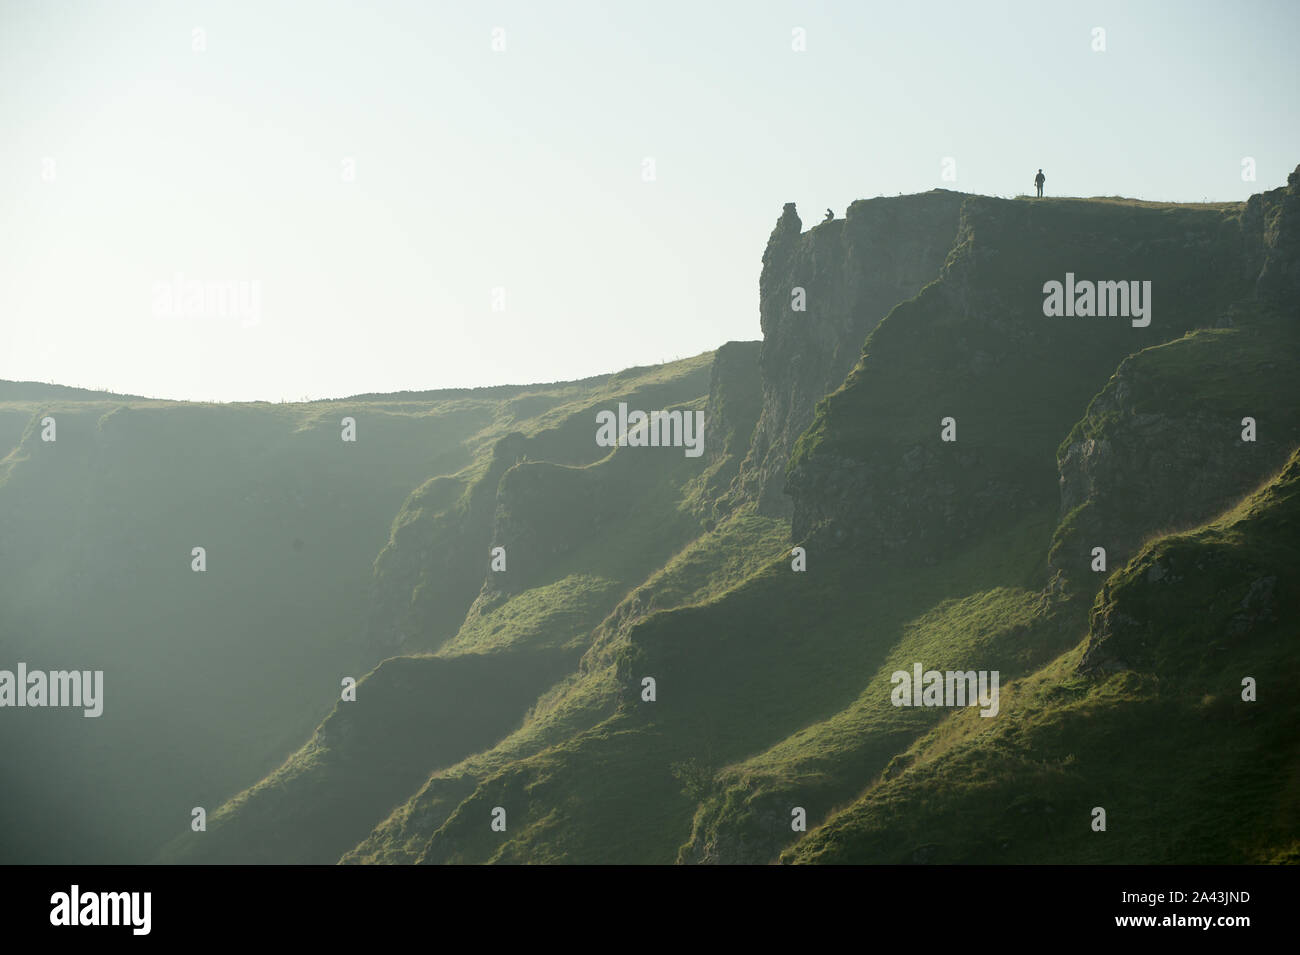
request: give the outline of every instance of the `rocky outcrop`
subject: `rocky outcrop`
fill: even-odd
[[[1285,187],[1251,197],[1241,217],[1241,256],[1233,264],[1245,269],[1256,298],[1234,304],[1213,324],[1223,332],[1200,332],[1155,351],[1141,352],[1125,360],[1063,445],[1058,466],[1062,521],[1049,560],[1050,573],[1078,581],[1089,568],[1092,547],[1104,546],[1110,571],[1122,566],[1151,537],[1199,525],[1221,513],[1284,464],[1300,438],[1300,390],[1293,377],[1300,341],[1294,308],[1300,264],[1300,168]],[[1252,440],[1243,440],[1243,417],[1254,419]],[[1225,392],[1219,382],[1233,383]]]
[[[1149,537],[1203,524],[1259,485],[1264,478],[1281,466],[1300,437],[1300,418],[1294,412],[1285,420],[1269,417],[1267,429],[1253,441],[1242,441],[1240,424],[1228,409],[1217,415],[1201,409],[1183,414],[1135,412],[1132,401],[1132,379],[1141,373],[1141,363],[1126,362],[1089,411],[1106,423],[1098,435],[1070,441],[1060,462],[1060,489],[1063,524],[1049,558],[1049,572],[1078,580],[1088,576],[1093,547],[1105,547],[1108,568],[1115,569],[1126,563]]]
[[[763,513],[789,515],[791,506],[784,493],[786,462],[797,438],[811,423],[817,401],[838,387],[858,359],[866,336],[893,306],[916,295],[924,285],[936,278],[954,240],[963,195],[939,189],[926,194],[855,201],[848,209],[846,218],[825,222],[805,233],[793,203],[786,204],[765,248],[760,282],[760,320],[764,338],[759,358],[763,406],[738,482],[740,492],[757,500]],[[802,289],[804,311],[796,311],[795,289]]]
[[[734,341],[723,344],[715,354],[704,418],[706,426],[705,453],[709,464],[701,501],[702,509],[708,509],[707,520],[715,521],[744,501],[744,497],[733,483],[749,450],[762,405],[762,394],[758,363],[761,345],[758,341]]]
[[[747,452],[761,408],[762,395],[758,361],[761,349],[761,341],[734,341],[723,344],[715,354],[706,407],[706,420],[709,437],[705,447],[711,461],[726,457],[735,457],[738,463]]]
[[[1288,186],[1250,197],[1246,212],[1247,227],[1260,229],[1261,258],[1256,285],[1257,297],[1293,307],[1300,304],[1300,165],[1288,175]]]
[[[1295,453],[1268,485],[1256,493],[1228,526],[1216,526],[1191,536],[1172,537],[1157,541],[1107,582],[1091,613],[1089,642],[1076,670],[1084,674],[1165,668],[1176,658],[1189,674],[1199,672],[1221,678],[1224,655],[1247,645],[1278,639],[1278,627],[1295,618],[1297,591],[1292,583],[1295,558],[1293,540],[1300,493],[1300,453]]]
[[[793,499],[792,536],[856,552],[926,565],[979,539],[1018,514],[1053,503],[1057,445],[1126,355],[1179,338],[1190,329],[1215,326],[1235,302],[1251,297],[1255,281],[1249,265],[1282,247],[1257,239],[1243,210],[1167,209],[1083,200],[1046,204],[973,197],[964,202],[957,241],[936,282],[893,310],[869,335],[862,360],[822,405],[792,454],[786,483]],[[1043,285],[1071,273],[1092,280],[1150,281],[1153,320],[1137,327],[1125,317],[1062,318],[1045,316]],[[952,416],[957,440],[941,441],[940,424]],[[1156,467],[1180,468],[1182,450]],[[1195,394],[1195,380],[1177,384]]]
[[[456,633],[482,584],[487,568],[491,524],[496,504],[496,488],[503,474],[524,456],[530,444],[524,434],[512,433],[496,442],[487,471],[471,483],[455,477],[435,477],[413,492],[396,519],[390,542],[376,558],[368,633],[370,643],[391,653],[399,649],[435,649]]]

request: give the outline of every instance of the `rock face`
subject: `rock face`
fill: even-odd
[[[1228,529],[1219,528],[1190,537],[1164,538],[1111,578],[1091,612],[1089,644],[1076,669],[1083,674],[1162,668],[1171,659],[1215,677],[1221,677],[1223,654],[1232,648],[1277,638],[1276,625],[1295,618],[1297,591],[1286,582],[1295,560],[1292,544],[1300,494],[1300,453],[1294,453],[1269,485],[1251,497],[1250,506],[1233,514],[1235,519]],[[1166,625],[1170,619],[1183,621],[1183,625],[1172,629]]]
[[[1199,525],[1212,518],[1283,465],[1299,437],[1295,414],[1287,421],[1270,421],[1269,435],[1243,443],[1236,423],[1229,415],[1134,413],[1130,399],[1128,362],[1090,409],[1106,416],[1110,424],[1101,435],[1071,442],[1060,464],[1061,515],[1068,520],[1049,559],[1049,572],[1077,578],[1088,571],[1092,547],[1105,546],[1108,568],[1113,569],[1128,561],[1150,535]]]
[[[1262,262],[1276,278],[1265,284],[1285,296],[1292,267],[1286,251],[1292,188],[1288,186],[1244,210],[1166,209],[1089,201],[1046,204],[973,197],[964,201],[956,242],[937,279],[913,299],[897,306],[871,333],[861,361],[822,405],[792,454],[786,484],[793,501],[792,537],[911,563],[929,564],[985,535],[1017,513],[1053,504],[1057,446],[1126,355],[1179,338],[1190,329],[1214,327],[1235,303],[1252,299]],[[1045,317],[1043,285],[1069,273],[1091,280],[1150,281],[1154,308],[1149,326],[1133,326],[1127,317]],[[1157,455],[1142,467],[1181,469],[1195,452],[1177,448],[1173,430],[1167,450],[1137,447],[1166,425],[1143,420],[1122,451]],[[1204,473],[1205,488],[1189,490],[1209,501],[1265,470],[1222,462],[1223,474]],[[1069,494],[1078,497],[1089,452],[1098,466],[1108,449],[1075,450]],[[951,416],[957,427],[955,442],[940,440],[940,423]],[[769,394],[759,434],[778,402]],[[1261,456],[1277,462],[1277,448],[1260,448]],[[1218,424],[1187,422],[1190,427],[1212,428]],[[1196,381],[1179,384],[1194,395]]]
[[[787,516],[792,508],[784,493],[786,460],[797,438],[811,423],[816,402],[839,386],[858,359],[866,336],[893,306],[916,295],[924,285],[936,278],[954,241],[963,194],[936,189],[927,194],[854,201],[845,218],[825,222],[805,233],[793,203],[786,204],[766,247],[760,279],[760,316],[763,338],[759,361],[764,404],[739,479],[740,491],[757,499],[762,512]],[[805,311],[794,311],[794,289],[803,288]]]
[[[1249,229],[1259,229],[1262,249],[1262,261],[1259,268],[1256,291],[1259,298],[1293,306],[1300,304],[1300,164],[1289,174],[1287,187],[1252,196],[1248,203],[1245,220]]]
[[[715,353],[705,410],[705,453],[710,466],[702,502],[711,509],[710,517],[715,520],[741,502],[739,488],[732,485],[749,448],[762,405],[762,394],[759,375],[760,341],[734,341],[723,344]]]
[[[491,522],[495,507],[496,488],[502,476],[529,448],[528,437],[512,432],[496,442],[486,473],[473,483],[445,476],[432,479],[413,492],[401,511],[389,544],[378,556],[373,580],[368,636],[370,643],[390,653],[403,647],[436,648],[456,632],[482,584],[488,562]]]
[[[1159,353],[1138,354],[1127,359],[1086,411],[1087,434],[1074,435],[1063,447],[1059,462],[1062,525],[1049,560],[1049,572],[1070,578],[1088,567],[1092,547],[1105,546],[1108,569],[1119,568],[1152,535],[1194,526],[1213,518],[1281,467],[1300,439],[1300,387],[1293,378],[1300,337],[1293,312],[1300,297],[1300,168],[1289,177],[1288,186],[1251,197],[1241,218],[1241,254],[1236,261],[1256,293],[1256,306],[1268,306],[1282,321],[1264,322],[1249,301],[1226,311],[1214,325],[1240,331],[1247,337],[1198,346],[1195,337],[1170,344]],[[1242,419],[1246,415],[1268,421],[1249,442],[1241,439]],[[1215,381],[1235,382],[1227,400],[1215,397]]]

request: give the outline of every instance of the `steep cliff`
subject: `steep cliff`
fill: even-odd
[[[1289,177],[1288,186],[1253,196],[1241,213],[1239,256],[1225,258],[1247,278],[1244,298],[1220,311],[1209,325],[1157,348],[1148,348],[1125,359],[1057,450],[1062,521],[1049,558],[1049,568],[1060,586],[1090,574],[1092,548],[1104,547],[1109,568],[1121,567],[1150,536],[1200,524],[1258,485],[1265,475],[1279,468],[1300,440],[1300,295],[1292,278],[1300,252],[1300,168]]]
[[[1285,275],[1288,260],[1277,237],[1286,233],[1289,188],[1262,194],[1243,207],[1201,210],[1202,232],[1184,230],[1178,210],[1161,210],[1133,245],[1134,262],[1187,258],[1197,263],[1198,292],[1226,305],[1201,309],[1196,320],[1216,325],[1127,357],[1059,447],[1061,517],[1046,564],[1053,585],[1042,594],[1042,564],[1024,578],[989,568],[1022,548],[1048,554],[1040,517],[1055,508],[1047,451],[1059,430],[1027,428],[1015,436],[1037,446],[1037,466],[1027,471],[1013,454],[997,478],[1039,479],[1035,489],[1007,487],[998,507],[984,507],[984,524],[974,520],[999,487],[965,481],[961,470],[980,464],[978,455],[961,458],[919,443],[841,497],[817,501],[829,515],[811,541],[813,554],[830,545],[837,561],[874,553],[889,561],[908,561],[919,583],[927,572],[942,571],[961,601],[941,605],[902,628],[892,661],[881,667],[859,699],[844,710],[717,774],[704,793],[680,862],[766,862],[800,839],[789,827],[790,806],[802,806],[815,821],[865,787],[899,777],[917,758],[908,747],[944,723],[944,715],[890,707],[888,673],[915,660],[965,668],[985,659],[998,665],[1004,679],[1028,677],[1073,644],[1085,622],[1083,603],[1109,576],[1089,569],[1092,544],[1105,545],[1111,571],[1122,566],[1144,541],[1178,527],[1194,527],[1219,513],[1277,469],[1300,440],[1299,322],[1280,294],[1251,299],[1265,265]],[[1073,359],[1034,343],[1023,327],[1005,335],[1017,344],[994,351],[980,326],[1006,320],[1008,311],[995,292],[1015,289],[1013,264],[1005,275],[984,279],[967,271],[965,287],[943,305],[964,318],[957,332],[963,344],[938,371],[917,363],[932,358],[942,337],[917,335],[888,352],[892,364],[914,371],[892,377],[877,394],[895,399],[881,418],[907,426],[911,406],[953,377],[970,378],[1000,357],[1007,383],[986,382],[985,391],[1018,389],[1019,402],[1044,406],[1064,423],[1127,348],[1113,337],[1094,352],[1077,350],[1098,376],[1073,382],[1059,371]],[[1233,627],[1245,629],[1275,613],[1274,579],[1259,569],[1243,587]],[[1124,230],[1134,223],[1125,206],[1108,203],[1101,209],[1069,208],[1075,218],[1091,216],[1084,242],[1102,247],[1121,243],[1102,237],[1102,229]],[[1022,262],[1016,233],[981,228],[972,215],[963,222],[964,241],[1008,243],[985,251],[985,259]],[[918,540],[879,533],[890,525],[871,509],[871,501],[908,509],[896,527],[912,525]],[[888,441],[891,435],[846,415],[838,422],[865,447]],[[988,414],[988,394],[981,403],[953,401],[959,448],[970,409]],[[893,861],[927,861],[942,857],[940,845],[915,843]],[[866,519],[876,537],[859,536],[853,548],[842,543],[853,532],[838,522]],[[1036,364],[1056,360],[1051,380],[1017,363],[1019,349]],[[1242,441],[1243,415],[1265,423],[1251,441]],[[958,250],[942,281],[953,281],[969,248]],[[986,578],[1009,585],[980,593],[980,565]],[[1106,632],[1121,631],[1126,619],[1118,612]],[[1171,275],[1187,279],[1186,266],[1170,262]],[[942,475],[933,485],[913,486],[928,473]],[[962,554],[962,526],[971,526],[969,549]],[[1104,638],[1088,660],[1107,659]],[[871,569],[872,590],[882,586],[881,570]],[[818,843],[836,844],[840,834],[827,832]],[[926,525],[940,547],[926,548]],[[1014,423],[1009,402],[996,411]],[[1027,309],[1025,321],[1048,321]],[[883,338],[892,314],[876,333]]]
[[[1233,302],[1250,297],[1256,277],[1247,268],[1251,235],[1242,230],[1242,207],[1167,207],[1077,200],[1013,201],[973,197],[963,204],[959,239],[938,280],[891,312],[868,337],[861,359],[838,390],[827,397],[790,458],[788,486],[794,500],[793,534],[841,547],[871,549],[908,562],[931,563],[978,538],[1008,514],[1023,512],[1055,497],[1057,447],[1093,394],[1128,353],[1179,337],[1191,328],[1212,326]],[[1081,279],[1149,282],[1151,317],[1145,328],[1126,317],[1046,317],[1044,284],[1076,275]]]
[[[706,449],[709,465],[698,490],[698,506],[704,518],[712,524],[748,501],[746,495],[737,487],[732,486],[750,449],[763,400],[759,362],[761,342],[727,342],[716,351],[705,410],[705,418],[710,435]]]
[[[1260,299],[1293,306],[1300,302],[1300,165],[1288,175],[1287,186],[1252,196],[1245,211],[1245,228],[1253,235],[1258,234],[1262,260],[1259,265],[1256,293]]]
[[[1066,582],[1094,585],[1093,548],[1103,547],[1108,568],[1120,568],[1151,535],[1201,524],[1256,487],[1265,475],[1279,468],[1300,441],[1300,321],[1267,307],[1235,308],[1234,328],[1198,330],[1173,342],[1137,353],[1124,361],[1061,446],[1059,463],[1062,522],[1049,557],[1049,571]]]
[[[804,233],[793,203],[786,204],[764,251],[758,300],[763,338],[759,361],[764,404],[738,484],[745,495],[757,499],[763,512],[789,516],[790,505],[784,494],[786,461],[795,442],[812,420],[816,402],[839,385],[858,359],[866,336],[897,303],[910,299],[936,277],[954,242],[963,195],[936,189],[927,194],[853,201],[845,218],[823,223]]]

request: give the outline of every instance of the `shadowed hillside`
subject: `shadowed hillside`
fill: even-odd
[[[433,481],[471,488],[492,465],[494,451],[514,433],[548,435],[580,416],[590,404],[629,399],[693,400],[707,392],[710,356],[569,384],[292,404],[196,405],[105,396],[36,386],[2,389],[22,399],[0,402],[0,422],[23,422],[0,468],[0,647],[5,667],[103,669],[105,710],[97,720],[52,710],[8,710],[0,728],[0,746],[29,754],[32,772],[7,779],[5,805],[12,809],[0,834],[6,860],[116,861],[148,859],[165,837],[188,825],[191,807],[215,807],[274,769],[330,711],[344,676],[360,677],[394,651],[371,631],[384,614],[384,554],[403,524],[407,501]],[[483,559],[462,599],[466,609],[473,600],[486,565],[490,523],[473,546]],[[193,547],[206,548],[206,571],[192,571]],[[356,442],[343,441],[344,417],[356,422]],[[54,441],[42,440],[47,417],[55,421]],[[535,688],[510,719],[519,719]],[[457,564],[476,564],[461,552]]]

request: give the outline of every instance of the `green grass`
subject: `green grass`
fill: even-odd
[[[1300,381],[1293,372],[1300,362],[1300,329],[1288,316],[1254,302],[1232,307],[1233,328],[1196,330],[1176,340],[1141,351],[1125,359],[1057,450],[1058,461],[1079,480],[1088,453],[1088,496],[1063,517],[1052,544],[1048,563],[1063,569],[1072,583],[1093,590],[1103,578],[1086,571],[1092,545],[1105,544],[1110,564],[1123,563],[1149,538],[1201,523],[1258,482],[1259,475],[1278,466],[1300,439]],[[1245,417],[1256,419],[1256,441],[1247,443],[1240,439]]]
[[[405,832],[407,838],[374,838],[350,858],[376,860],[475,861],[555,857],[547,842],[558,829],[566,831],[564,857],[569,861],[673,861],[677,845],[687,837],[696,808],[673,773],[677,764],[693,759],[715,769],[818,718],[835,714],[837,697],[847,703],[858,693],[863,665],[891,644],[890,625],[882,617],[922,607],[947,585],[937,570],[919,583],[910,576],[873,567],[872,590],[845,601],[845,582],[865,570],[861,567],[817,567],[802,575],[791,573],[786,555],[741,583],[702,603],[688,590],[680,609],[652,613],[629,626],[606,630],[587,658],[591,666],[609,669],[621,704],[602,721],[570,739],[535,748],[479,777],[471,812],[455,813],[437,798],[466,773],[452,767],[387,828]],[[1029,580],[1038,572],[1027,559],[1041,549],[1052,524],[1045,513],[1016,531],[1034,543],[1016,546],[999,540],[968,560],[971,570]],[[490,808],[509,793],[534,791],[542,778],[560,803],[539,816],[540,803],[530,802],[517,813],[518,827],[492,842],[476,830],[481,804]],[[638,694],[643,673],[657,676],[660,701],[642,704]],[[423,849],[410,833],[410,819],[423,819]],[[716,541],[695,551],[716,555],[722,550]],[[401,846],[396,856],[376,851],[376,846]],[[609,790],[614,766],[624,784]],[[586,798],[593,789],[604,794],[598,802]],[[864,635],[862,620],[877,621]],[[669,565],[680,576],[686,562]],[[449,856],[444,843],[458,847]],[[725,570],[715,579],[728,583]]]
[[[1300,401],[1300,385],[1293,371],[1300,361],[1300,331],[1292,319],[1278,311],[1252,302],[1231,309],[1235,327],[1196,329],[1179,338],[1138,352],[1125,360],[1056,450],[1060,460],[1072,444],[1103,435],[1117,423],[1114,393],[1122,380],[1128,389],[1126,399],[1131,413],[1185,416],[1200,414],[1223,416],[1226,426],[1240,429],[1240,419],[1248,415],[1268,424],[1275,436],[1281,430],[1280,441],[1293,442],[1296,438],[1296,409]]]
[[[1116,196],[1104,197],[1059,197],[1045,196],[1041,198],[1026,195],[1016,196],[1016,201],[1029,201],[1037,205],[1077,207],[1084,205],[1095,207],[1126,207],[1138,209],[1162,210],[1177,214],[1186,210],[1195,211],[1210,211],[1228,213],[1239,213],[1244,207],[1244,202],[1225,202],[1181,203],[1154,201]]]
[[[426,776],[428,766],[453,763],[471,752],[491,745],[520,720],[542,686],[572,666],[568,654],[538,651],[486,655],[463,654],[454,658],[404,657],[390,659],[357,683],[355,701],[337,703],[308,743],[265,779],[221,805],[209,816],[207,832],[178,835],[163,848],[158,861],[189,863],[276,863],[329,864],[361,839]]]
[[[623,600],[592,634],[592,647],[579,670],[543,694],[520,728],[498,745],[463,762],[434,772],[425,785],[343,860],[350,862],[411,862],[421,858],[435,831],[446,824],[459,803],[496,775],[557,746],[568,752],[568,741],[584,736],[615,715],[625,688],[618,681],[615,660],[627,643],[626,632],[648,613],[670,607],[696,604],[732,587],[782,548],[785,531],[781,522],[745,510],[724,521],[715,531],[702,535],[688,545]],[[473,815],[461,815],[458,822],[470,820]]]
[[[1089,638],[1037,672],[1007,687],[999,717],[982,721],[968,712],[954,713],[913,746],[900,773],[881,779],[783,856],[785,862],[898,862],[1241,863],[1272,861],[1295,843],[1298,744],[1293,729],[1300,714],[1290,689],[1300,672],[1289,645],[1288,623],[1300,608],[1294,538],[1300,498],[1300,456],[1293,456],[1286,470],[1261,491],[1202,529],[1153,541],[1111,580],[1107,595],[1099,597]],[[1282,580],[1269,611],[1234,629],[1245,597],[1262,574]],[[1095,643],[1126,658],[1129,669],[1080,675],[1085,646]],[[1253,674],[1261,683],[1259,703],[1241,701],[1241,678]],[[1107,809],[1107,832],[1093,832],[1090,825],[1093,806]],[[1121,637],[1109,632],[1105,620],[1126,621]]]
[[[442,646],[438,655],[450,657],[469,652],[493,652],[509,648],[528,647],[574,651],[586,648],[588,633],[606,614],[623,589],[618,581],[587,574],[570,574],[553,583],[532,588],[490,611],[480,612],[476,605],[455,637]]]

